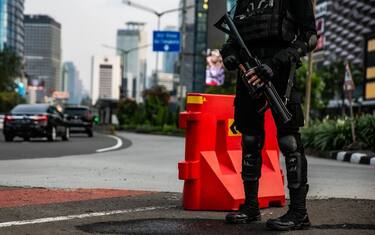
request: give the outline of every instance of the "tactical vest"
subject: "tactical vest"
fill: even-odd
[[[286,5],[288,0],[238,0],[235,14],[234,21],[241,35],[246,43],[269,41],[274,41],[281,42],[279,41],[290,42],[295,39],[297,32],[295,24],[292,16],[288,10]]]

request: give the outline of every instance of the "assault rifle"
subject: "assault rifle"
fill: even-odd
[[[243,81],[249,90],[250,96],[256,96],[259,91],[266,97],[267,102],[265,106],[257,112],[264,112],[269,106],[272,110],[282,122],[285,123],[291,120],[292,115],[289,112],[273,85],[270,81],[264,82],[266,84],[253,86],[248,83],[246,76],[242,76]],[[246,54],[249,60],[257,66],[262,65],[258,58],[253,55],[252,54],[244,42],[243,39],[238,31],[236,26],[228,13],[226,13],[215,25],[215,27],[227,34],[235,40]],[[239,68],[245,72],[252,69],[250,65],[249,61],[241,64]]]

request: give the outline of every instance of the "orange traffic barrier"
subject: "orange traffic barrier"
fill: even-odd
[[[231,127],[234,120],[234,111],[233,106],[234,96],[190,93],[187,98],[187,111],[180,113],[180,118],[179,122],[180,128],[186,128],[185,156],[185,160],[178,163],[179,175],[179,179],[184,180],[183,205],[185,209],[194,210],[237,210],[244,201],[244,194],[243,185],[241,177],[241,134]],[[285,206],[285,197],[283,175],[279,162],[279,151],[276,136],[276,128],[270,111],[267,111],[265,117],[265,124],[266,136],[264,148],[262,152],[263,163],[259,189],[259,203],[261,208],[265,208],[271,205],[278,206]]]

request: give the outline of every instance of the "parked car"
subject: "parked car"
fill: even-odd
[[[13,141],[14,137],[23,137],[27,142],[30,138],[39,137],[46,137],[50,141],[55,141],[58,136],[62,138],[65,141],[69,140],[70,136],[70,131],[62,113],[57,110],[55,106],[50,105],[46,104],[21,104],[13,108],[10,113],[5,115],[4,120],[3,134],[7,142]]]
[[[75,107],[66,107],[64,110],[64,114],[68,122],[69,128],[70,126],[71,133],[86,133],[89,137],[93,137],[93,115],[91,111],[88,107],[84,106],[77,106]]]

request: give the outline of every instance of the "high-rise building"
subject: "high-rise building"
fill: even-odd
[[[142,92],[150,85],[146,78],[147,61],[147,47],[145,47],[147,44],[147,35],[145,29],[145,23],[135,22],[128,22],[125,29],[119,29],[117,32],[117,41],[118,55],[122,57],[123,65],[122,93],[122,97],[130,97],[134,99],[138,102],[142,102]]]
[[[73,62],[66,62],[63,64],[62,73],[62,91],[68,92],[69,94],[69,98],[67,102],[69,104],[80,104],[82,99],[83,88],[81,79],[79,77],[79,72]]]
[[[7,1],[5,0],[0,0],[0,50],[3,50],[5,42],[7,41],[7,5]]]
[[[164,52],[163,55],[163,73],[175,74],[176,73],[176,69],[179,53],[177,52]],[[177,28],[174,26],[168,26],[163,30],[168,31],[177,31]]]
[[[9,48],[23,58],[24,52],[24,0],[0,0],[0,51],[5,47]]]
[[[100,99],[108,99],[117,100],[120,98],[121,78],[121,58],[118,56],[93,56],[92,61],[91,87],[91,94],[93,105]]]
[[[316,19],[318,32],[320,35],[317,52],[315,54],[315,58],[320,64],[327,65],[337,60],[345,61],[346,60],[355,65],[363,67],[364,35],[374,30],[375,26],[375,0],[343,0],[339,1],[329,0],[318,0],[316,8]]]
[[[179,66],[180,70],[180,77],[182,86],[185,86],[187,92],[205,92],[206,55],[207,49],[220,48],[225,39],[225,35],[212,26],[227,10],[227,0],[180,0],[180,7],[182,8],[186,7],[188,11],[182,11],[180,14],[180,29],[183,35],[182,50],[182,58]]]
[[[51,95],[55,91],[61,91],[61,80],[61,25],[52,18],[45,15],[25,15],[24,23],[25,27],[25,47],[26,73],[30,79],[38,79],[44,82],[47,95]]]

